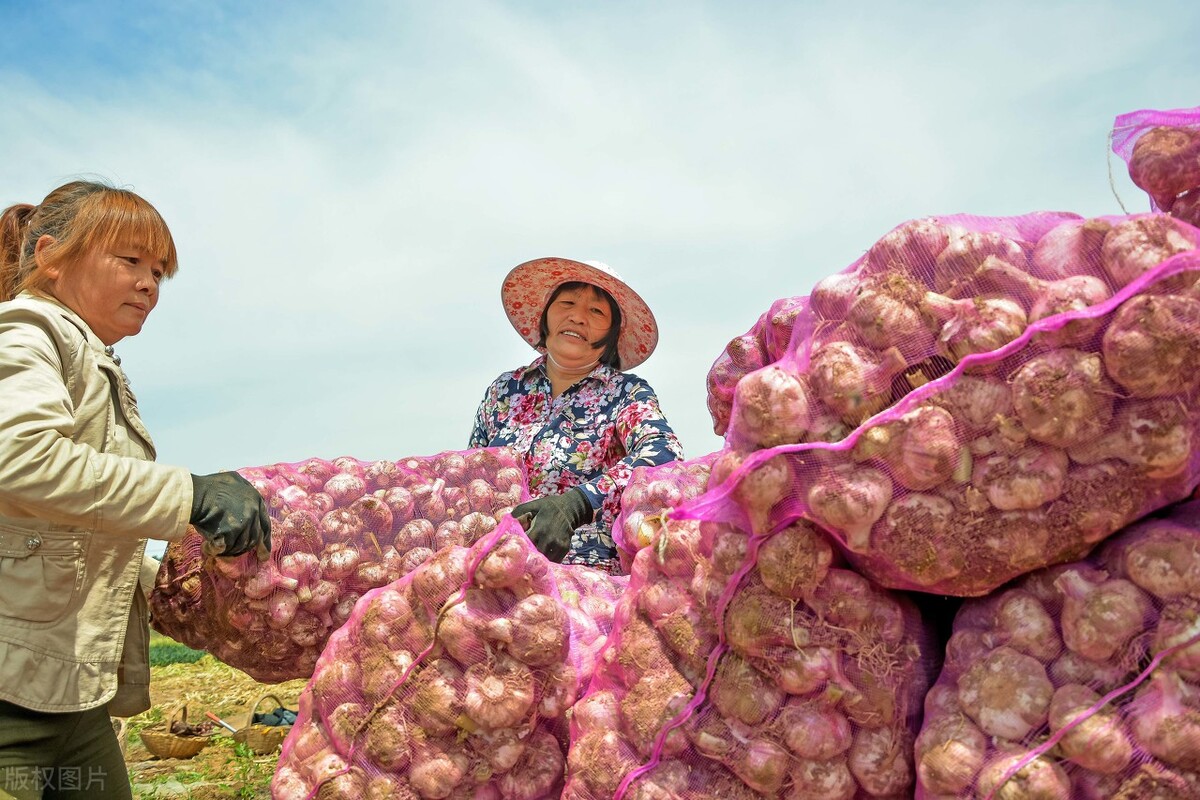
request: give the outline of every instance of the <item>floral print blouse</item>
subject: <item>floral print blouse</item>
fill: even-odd
[[[563,562],[588,565],[618,573],[620,569],[611,529],[620,508],[620,496],[634,467],[655,466],[683,458],[682,447],[663,414],[653,389],[642,378],[601,365],[555,399],[542,356],[530,365],[502,374],[488,389],[478,411],[468,447],[509,446],[524,457],[532,497],[536,498],[580,488],[596,511],[594,522],[578,528],[572,538],[572,547]]]

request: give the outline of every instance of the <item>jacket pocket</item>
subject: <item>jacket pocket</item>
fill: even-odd
[[[80,583],[84,547],[82,535],[76,534],[50,533],[0,525],[0,615],[11,622],[48,623],[60,619],[73,605]]]

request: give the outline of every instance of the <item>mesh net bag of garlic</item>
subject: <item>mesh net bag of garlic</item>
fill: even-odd
[[[651,543],[655,533],[667,514],[684,502],[702,494],[707,487],[712,465],[719,454],[713,453],[699,458],[672,462],[654,467],[638,467],[633,470],[621,497],[620,511],[613,523],[613,536],[623,571],[628,574],[637,551]]]
[[[707,403],[713,422],[714,432],[719,436],[725,436],[737,383],[747,374],[779,360],[787,354],[792,342],[795,320],[807,310],[808,297],[792,297],[777,299],[746,333],[731,340],[711,367],[706,377]]]
[[[589,689],[573,710],[565,798],[797,798],[910,797],[915,778],[911,754],[923,696],[932,679],[931,638],[908,598],[876,587],[844,565],[827,536],[802,521],[778,531],[753,536],[732,524],[672,519],[669,515],[644,526],[652,538],[634,557],[632,574]],[[718,459],[711,468],[716,480],[730,467]],[[679,479],[679,471],[660,480]]]
[[[1188,109],[1166,110],[1140,110],[1117,116],[1111,135],[1113,149],[1127,164],[1129,175],[1134,184],[1149,194],[1152,208],[1194,225],[1200,225],[1200,107]]]
[[[958,218],[909,222],[888,234],[846,272],[823,281],[810,296],[812,312],[796,319],[793,351],[785,359],[745,376],[738,384],[726,439],[737,467],[673,514],[737,524],[759,534],[806,518],[833,534],[855,569],[883,586],[963,596],[979,596],[1028,571],[1081,556],[1103,538],[1150,511],[1187,496],[1200,474],[1195,442],[1200,384],[1200,297],[1196,293],[1200,231],[1163,214],[1084,219],[1046,213],[1008,219]]]
[[[505,516],[497,528],[470,547],[448,545],[399,581],[368,592],[357,602],[348,621],[334,633],[301,697],[298,719],[285,742],[271,790],[277,800],[391,798],[495,798],[529,800],[558,797],[562,786],[568,735],[565,717],[590,679],[613,618],[614,606],[628,579],[585,567],[553,564],[536,551],[515,520]]]
[[[203,555],[201,535],[193,531],[167,548],[150,601],[152,624],[157,630],[196,649],[202,649],[260,681],[273,682],[309,677],[329,635],[345,622],[359,597],[408,573],[444,546],[472,544],[495,528],[500,517],[529,497],[526,477],[518,459],[505,448],[482,448],[399,460],[367,462],[348,457],[306,460],[238,470],[262,493],[271,515],[273,553],[263,562],[252,552],[231,560]]]
[[[924,724],[915,744],[919,799],[1074,800],[1200,797],[1200,503],[1192,501],[1151,516],[1112,537],[1086,559],[1035,572],[984,598],[966,601],[956,618],[941,676],[926,698]]]

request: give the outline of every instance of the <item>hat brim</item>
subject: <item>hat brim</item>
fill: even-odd
[[[618,340],[618,350],[622,370],[632,369],[645,361],[657,346],[658,330],[654,315],[644,300],[616,274],[586,263],[563,258],[549,257],[525,262],[513,268],[504,279],[501,290],[501,299],[508,319],[520,336],[536,349],[539,341],[539,320],[553,291],[564,283],[576,281],[588,283],[604,289],[614,298],[621,312],[622,324]]]

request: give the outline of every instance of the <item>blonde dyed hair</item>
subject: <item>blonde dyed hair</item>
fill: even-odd
[[[156,209],[136,193],[99,182],[79,180],[55,188],[39,205],[15,204],[0,213],[0,300],[6,300],[25,290],[47,295],[53,282],[46,270],[57,266],[64,275],[76,269],[84,257],[95,251],[123,247],[136,247],[164,264],[164,277],[172,277],[178,270],[176,248],[168,227]],[[36,243],[46,234],[55,240],[35,258]]]

